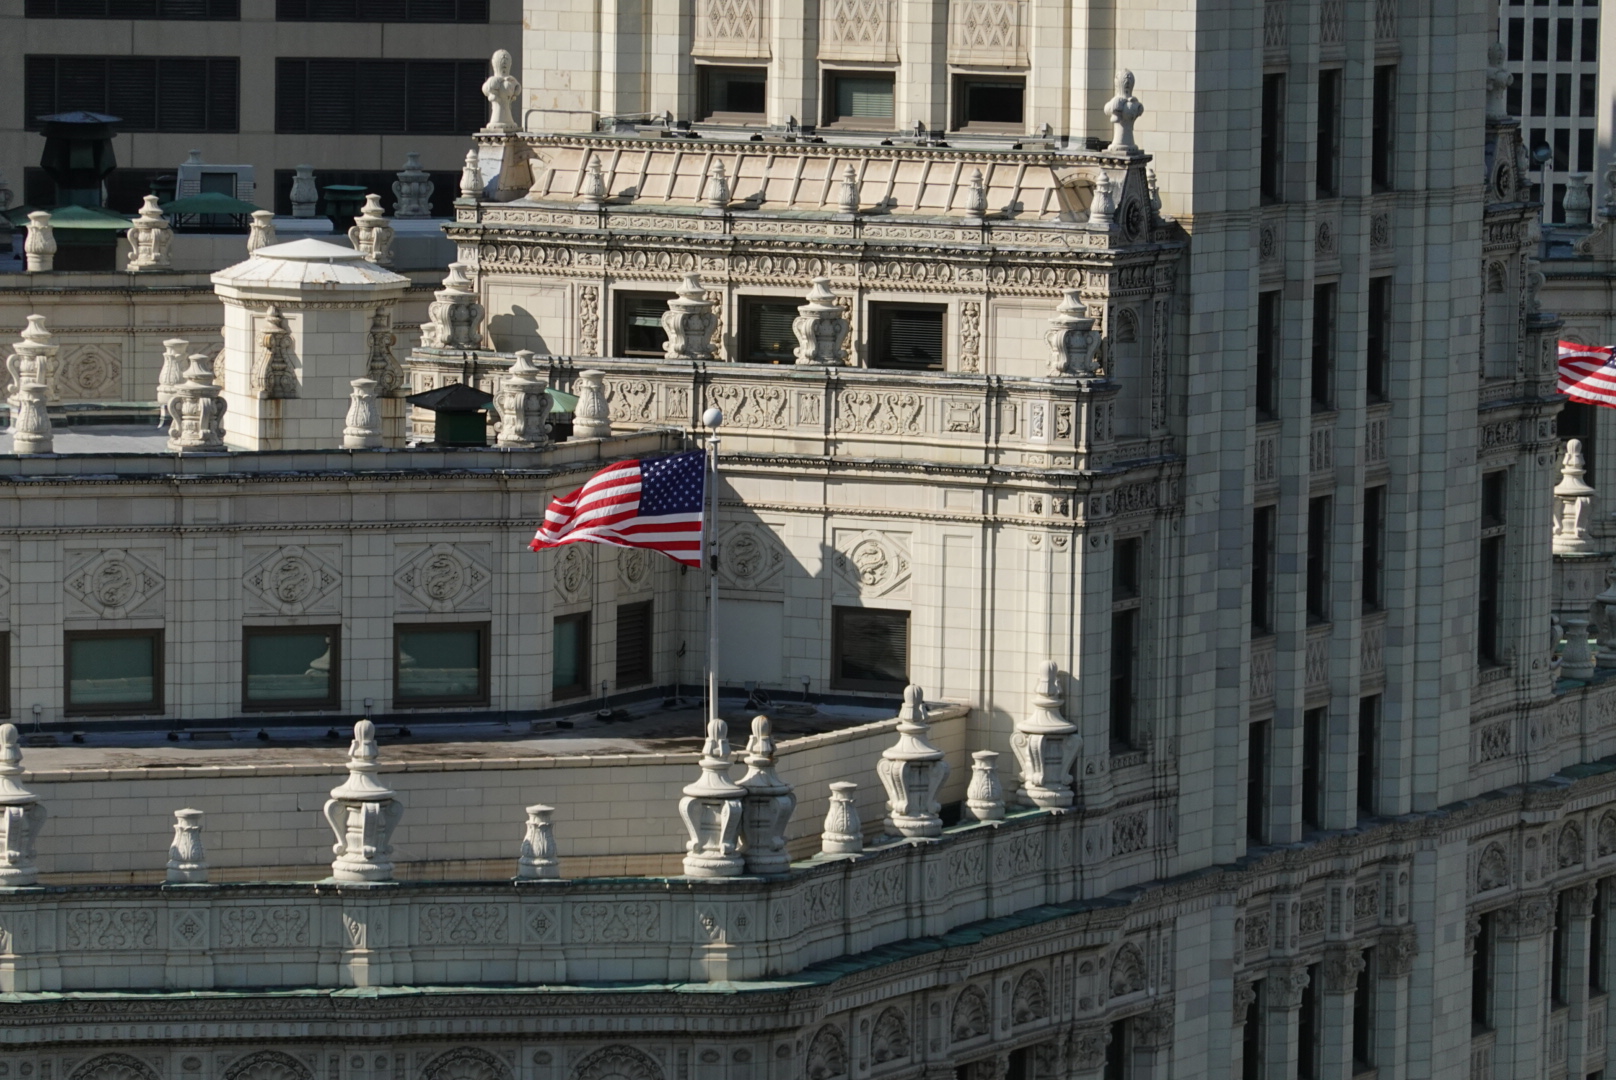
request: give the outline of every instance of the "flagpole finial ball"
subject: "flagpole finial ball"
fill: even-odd
[[[716,407],[710,407],[704,412],[702,417],[703,425],[710,429],[716,429],[722,425],[724,418],[722,410]]]

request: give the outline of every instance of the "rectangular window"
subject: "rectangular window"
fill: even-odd
[[[874,691],[901,691],[908,683],[909,612],[905,611],[847,607],[835,607],[833,611],[833,688]]]
[[[243,707],[248,710],[311,709],[340,707],[340,627],[293,627],[247,627],[243,629]]]
[[[1550,20],[1546,18],[1533,18],[1532,23],[1532,61],[1537,62],[1547,62],[1549,54],[1549,26]]]
[[[1313,333],[1311,357],[1311,392],[1312,408],[1315,413],[1334,409],[1334,383],[1336,352],[1335,336],[1338,286],[1333,283],[1315,284],[1313,295]]]
[[[1279,290],[1259,293],[1256,351],[1256,409],[1259,420],[1272,420],[1278,417],[1277,366],[1281,348],[1281,328],[1282,294]]]
[[[1303,717],[1303,757],[1301,775],[1301,807],[1303,823],[1306,828],[1317,830],[1324,828],[1324,752],[1328,711],[1324,708],[1305,710]]]
[[[1513,78],[1506,90],[1506,111],[1508,115],[1519,119],[1523,114],[1522,79],[1518,76]]]
[[[1274,633],[1274,596],[1275,552],[1277,507],[1271,506],[1255,507],[1253,515],[1252,568],[1252,637],[1260,637]]]
[[[1321,1033],[1319,1010],[1319,1001],[1321,966],[1316,964],[1308,967],[1306,985],[1303,990],[1297,1016],[1298,1034],[1298,1057],[1297,1080],[1319,1080],[1319,1046]]]
[[[1110,682],[1111,743],[1114,749],[1125,749],[1133,746],[1134,677],[1137,660],[1137,633],[1139,611],[1135,609],[1113,611],[1111,621],[1112,648]]]
[[[283,134],[451,134],[479,129],[487,118],[487,105],[480,88],[488,69],[488,60],[379,60],[277,58],[276,63],[276,132]]]
[[[1580,55],[1580,61],[1587,63],[1594,63],[1598,61],[1598,19],[1586,18],[1582,20],[1582,33]]]
[[[1324,496],[1310,499],[1308,505],[1308,546],[1306,556],[1306,592],[1308,619],[1312,624],[1330,622],[1332,615],[1330,599],[1329,576],[1332,498]]]
[[[1379,768],[1379,737],[1382,700],[1381,695],[1371,695],[1360,699],[1358,736],[1357,795],[1358,806],[1361,813],[1368,816],[1375,816],[1378,812],[1376,797]]]
[[[617,605],[616,668],[616,684],[619,689],[651,683],[653,679],[653,609],[651,600]]]
[[[1266,834],[1267,784],[1269,737],[1269,720],[1249,722],[1247,730],[1247,762],[1248,774],[1246,798],[1246,828],[1248,841],[1253,844],[1263,844]]]
[[[725,67],[698,65],[698,116],[705,121],[718,123],[761,124],[765,119],[767,67]]]
[[[10,693],[11,685],[11,660],[10,639],[8,631],[0,631],[0,718],[8,718],[11,714],[11,697]]]
[[[974,76],[956,76],[953,83],[954,93],[953,103],[954,129],[964,131],[979,130],[983,131],[1014,132],[1023,130],[1025,81],[1023,77],[1005,76],[986,77]]]
[[[625,357],[664,358],[667,336],[660,320],[668,310],[668,302],[675,297],[672,293],[615,292],[613,296],[614,324],[612,355]]]
[[[552,699],[559,700],[587,695],[590,691],[590,651],[589,612],[558,616],[553,620],[552,641]]]
[[[1491,992],[1493,943],[1494,913],[1490,912],[1480,915],[1478,931],[1473,940],[1472,958],[1471,1007],[1473,1030],[1487,1031],[1491,1029],[1492,996]]]
[[[1138,599],[1141,595],[1141,570],[1143,537],[1130,537],[1117,541],[1113,563],[1113,604]]]
[[[1596,74],[1585,74],[1579,75],[1579,91],[1578,116],[1588,118],[1595,117],[1597,113],[1597,88],[1598,78]]]
[[[1573,46],[1574,20],[1567,18],[1556,19],[1556,61],[1561,62],[1570,62],[1573,58]]]
[[[1339,151],[1342,72],[1337,68],[1319,72],[1319,90],[1317,122],[1316,190],[1319,197],[1333,197],[1339,194]]]
[[[345,21],[375,23],[475,23],[486,24],[489,20],[489,0],[276,0],[276,17],[278,21]]]
[[[24,109],[26,129],[39,130],[41,116],[79,110],[111,114],[123,118],[118,130],[123,133],[233,133],[238,130],[239,59],[234,57],[105,57],[29,55],[24,60]]]
[[[1504,536],[1483,537],[1480,549],[1480,577],[1478,591],[1478,659],[1485,665],[1495,666],[1503,662],[1499,605],[1501,580],[1503,569],[1503,554]]]
[[[1253,997],[1247,1008],[1241,1034],[1242,1050],[1242,1065],[1241,1080],[1264,1080],[1265,1068],[1265,1005],[1264,982],[1259,980],[1252,984]]]
[[[65,712],[69,715],[120,714],[148,714],[164,712],[163,635],[162,630],[112,631],[67,631],[64,640],[65,678],[67,685]]]
[[[1594,154],[1594,128],[1582,128],[1577,133],[1577,163],[1576,168],[1578,172],[1589,172],[1593,170]]]
[[[1557,431],[1562,441],[1580,440],[1585,463],[1584,480],[1591,485],[1598,483],[1595,479],[1598,411],[1603,407],[1583,402],[1569,401],[1563,407],[1557,422]],[[1487,473],[1487,477],[1499,477],[1494,483],[1499,489],[1492,497],[1499,499],[1498,518],[1497,524],[1502,524],[1502,484],[1503,472]],[[1488,520],[1484,507],[1484,528]]]
[[[1531,91],[1530,102],[1531,116],[1540,117],[1547,115],[1548,77],[1546,73],[1532,73],[1531,78]]]
[[[1130,1080],[1132,1072],[1131,1065],[1131,1026],[1128,1019],[1111,1022],[1105,1050],[1103,1080]]]
[[[1524,59],[1524,19],[1516,17],[1508,20],[1508,59],[1512,61],[1520,61]]]
[[[740,351],[739,360],[756,363],[793,364],[796,341],[791,325],[798,315],[799,300],[788,300],[753,298],[742,298],[740,306]]]
[[[1261,198],[1264,203],[1277,203],[1284,200],[1284,113],[1286,80],[1283,74],[1264,75],[1261,122],[1260,175]]]
[[[1375,191],[1387,191],[1393,189],[1393,150],[1395,130],[1397,67],[1388,65],[1375,67],[1373,89],[1371,147],[1371,181]]]
[[[394,674],[394,704],[400,706],[466,704],[487,704],[489,697],[489,627],[487,623],[467,624],[395,625]]]
[[[876,303],[871,303],[869,307],[871,324],[869,366],[873,368],[890,368],[914,370],[942,370],[945,365],[944,339],[947,306]]]
[[[1387,489],[1384,485],[1365,488],[1361,558],[1362,608],[1365,613],[1384,609],[1384,566]]]
[[[1556,128],[1553,133],[1553,149],[1552,168],[1557,171],[1562,172],[1570,171],[1570,130],[1566,128]]]
[[[1589,927],[1589,951],[1588,984],[1591,991],[1597,993],[1605,992],[1605,971],[1607,959],[1607,945],[1606,941],[1607,925],[1605,910],[1607,901],[1606,885],[1596,882],[1594,898]]]
[[[825,80],[824,122],[851,128],[890,130],[894,127],[894,75],[890,73],[869,72],[857,74],[827,73]]]
[[[1354,1074],[1375,1068],[1375,1022],[1374,991],[1376,950],[1372,947],[1364,950],[1361,955],[1365,965],[1356,973],[1353,994],[1353,1070]]]
[[[1549,985],[1550,1008],[1568,1004],[1569,929],[1570,910],[1567,895],[1562,891],[1556,898],[1555,917],[1551,932],[1550,945],[1550,959],[1551,965]]]
[[[1564,73],[1555,75],[1554,116],[1559,117],[1571,117],[1572,88],[1572,75]]]
[[[1366,359],[1366,388],[1369,403],[1389,401],[1390,350],[1392,337],[1392,279],[1387,276],[1370,278],[1368,293],[1368,325]]]
[[[26,0],[25,16],[29,18],[162,20],[207,20],[238,21],[240,0]]]

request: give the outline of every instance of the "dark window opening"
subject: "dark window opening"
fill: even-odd
[[[1274,633],[1275,544],[1277,511],[1274,506],[1256,507],[1253,514],[1252,581],[1252,637],[1260,637]]]
[[[243,708],[251,710],[334,708],[340,706],[340,627],[249,627],[243,629]]]
[[[1365,965],[1356,973],[1353,994],[1352,1018],[1353,1028],[1352,1043],[1354,1063],[1353,1072],[1358,1073],[1375,1067],[1375,1021],[1374,990],[1376,951],[1373,947],[1364,950],[1361,955]]]
[[[664,358],[668,336],[661,323],[662,316],[668,311],[668,301],[673,299],[673,294],[660,293],[618,292],[613,294],[614,314],[614,334],[612,355],[625,357]]]
[[[1320,964],[1307,967],[1307,982],[1303,989],[1297,1018],[1298,1032],[1298,1053],[1297,1080],[1318,1080],[1320,1056],[1319,1049],[1321,1032],[1319,1011],[1320,975]]]
[[[1263,1080],[1265,1071],[1265,1005],[1264,982],[1258,981],[1252,984],[1253,998],[1248,1005],[1241,1033],[1242,1053],[1242,1065],[1241,1080]]]
[[[1589,63],[1598,62],[1598,19],[1586,18],[1582,20],[1582,31],[1580,55],[1581,62]]]
[[[489,699],[489,624],[459,624],[395,625],[394,674],[394,704],[400,706],[463,704],[486,704]]]
[[[1605,908],[1607,901],[1607,887],[1602,883],[1596,883],[1589,927],[1589,951],[1588,984],[1591,992],[1598,993],[1606,991],[1607,945],[1606,941],[1607,923]]]
[[[797,342],[791,325],[798,316],[799,301],[770,300],[744,297],[741,302],[739,355],[737,359],[746,362],[780,364],[793,364]]]
[[[1282,294],[1278,291],[1259,293],[1256,353],[1256,409],[1259,420],[1272,420],[1278,418],[1277,366],[1281,348],[1281,314]]]
[[[1574,20],[1567,18],[1556,19],[1556,62],[1572,62],[1573,54]]]
[[[1530,103],[1531,115],[1535,117],[1546,116],[1548,107],[1548,75],[1544,73],[1532,73],[1531,78],[1531,90]]]
[[[1112,648],[1110,680],[1110,703],[1111,741],[1114,749],[1126,749],[1133,745],[1133,723],[1137,653],[1138,609],[1113,611],[1111,622]]]
[[[1598,410],[1603,407],[1584,402],[1569,401],[1564,406],[1557,420],[1557,430],[1562,441],[1580,440],[1585,464],[1584,480],[1591,485],[1596,483],[1595,478]],[[1501,515],[1504,471],[1485,474],[1484,483],[1489,481],[1497,487],[1494,497],[1499,500],[1499,511]],[[1483,526],[1488,527],[1487,508],[1484,503]],[[1495,524],[1503,524],[1501,517]]]
[[[1365,488],[1361,559],[1362,595],[1362,607],[1365,612],[1382,610],[1384,603],[1384,566],[1387,488],[1383,485]]]
[[[1396,92],[1397,70],[1396,66],[1382,65],[1375,68],[1373,90],[1371,146],[1371,181],[1375,191],[1387,191],[1393,188],[1394,169],[1393,154],[1396,112]]]
[[[487,119],[488,107],[480,88],[488,73],[488,60],[378,60],[278,58],[276,62],[276,132],[284,134],[464,134],[478,130]]]
[[[1319,72],[1319,90],[1317,126],[1316,190],[1319,197],[1333,197],[1339,194],[1340,179],[1339,156],[1341,93],[1342,73],[1338,68]]]
[[[1284,134],[1285,78],[1283,74],[1264,75],[1261,119],[1260,176],[1261,201],[1265,203],[1276,203],[1284,201]]]
[[[1518,118],[1523,115],[1522,79],[1518,76],[1511,81],[1506,90],[1506,111],[1510,116]]]
[[[1137,599],[1141,596],[1141,569],[1143,546],[1143,537],[1130,537],[1117,541],[1113,563],[1113,602]]]
[[[1482,529],[1500,528],[1507,524],[1506,510],[1507,480],[1508,474],[1507,470],[1496,470],[1484,474],[1482,480],[1481,522]],[[1566,416],[1573,409],[1578,407],[1576,403],[1570,403],[1560,418],[1562,426]],[[1595,406],[1582,405],[1591,411]],[[1586,454],[1587,441],[1584,445]],[[1560,430],[1564,433],[1563,425]]]
[[[1555,75],[1554,117],[1571,117],[1572,104],[1572,75],[1564,73]]]
[[[1579,79],[1579,96],[1578,117],[1595,117],[1597,113],[1597,88],[1598,78],[1596,74],[1580,74]]]
[[[1376,793],[1378,778],[1380,723],[1382,700],[1381,695],[1372,695],[1360,699],[1359,711],[1357,793],[1358,807],[1362,814],[1374,817],[1378,812]]]
[[[1303,717],[1303,757],[1301,775],[1301,808],[1304,827],[1315,830],[1324,829],[1324,754],[1328,716],[1327,709],[1317,708],[1305,711]]]
[[[651,683],[653,679],[653,609],[651,600],[617,605],[616,684],[619,689]]]
[[[1107,1044],[1103,1076],[1103,1080],[1129,1080],[1131,1072],[1131,1023],[1126,1019],[1113,1022],[1110,1026],[1110,1038]]]
[[[1556,128],[1553,133],[1553,151],[1552,168],[1557,171],[1562,172],[1570,171],[1570,128]],[[1563,217],[1556,220],[1564,220]]]
[[[1549,53],[1549,26],[1550,20],[1546,18],[1533,18],[1532,23],[1532,55],[1531,59],[1535,62],[1547,62]]]
[[[554,617],[552,633],[552,699],[559,700],[587,695],[591,691],[590,640],[590,620],[588,611]]]
[[[329,186],[356,186],[381,195],[385,206],[391,209],[394,199],[391,193],[398,170],[338,170],[316,169],[315,176],[317,188],[322,192]],[[434,188],[430,201],[430,213],[432,217],[445,218],[454,216],[453,202],[459,195],[460,171],[429,171]],[[292,215],[290,192],[296,170],[278,169],[273,172],[272,192],[266,196],[261,179],[256,198],[273,200],[265,206],[283,217]],[[109,179],[109,185],[126,171],[121,166]],[[140,201],[137,197],[130,212],[138,210]]]
[[[732,67],[698,66],[698,114],[703,120],[721,123],[762,123],[766,112],[766,91],[767,69],[763,67]]]
[[[24,60],[24,128],[39,131],[39,116],[81,110],[119,116],[119,133],[235,133],[239,126],[239,59],[234,57],[105,57],[29,55]]]
[[[1020,130],[1024,123],[1025,79],[1001,77],[985,78],[956,76],[954,82],[954,129],[959,130]]]
[[[833,655],[832,687],[839,689],[878,691],[901,691],[908,683],[909,612],[905,611],[846,607],[835,607],[833,611]]]
[[[1555,916],[1550,939],[1550,968],[1549,991],[1551,1008],[1568,1004],[1569,932],[1570,907],[1566,892],[1562,892],[1556,897]]]
[[[1478,598],[1478,658],[1483,664],[1495,666],[1503,663],[1499,606],[1501,578],[1503,567],[1503,536],[1486,537],[1481,541]]]
[[[1390,351],[1392,335],[1392,280],[1389,276],[1370,279],[1368,293],[1368,326],[1366,364],[1366,389],[1370,404],[1389,400]]]
[[[1591,128],[1584,128],[1577,131],[1577,163],[1576,168],[1578,172],[1591,172],[1594,164],[1594,141],[1595,131]]]
[[[489,0],[276,0],[276,17],[278,21],[345,21],[375,23],[403,22],[426,23],[475,23],[486,24],[489,20]]]
[[[1492,998],[1491,994],[1494,914],[1490,912],[1481,915],[1479,929],[1473,941],[1471,981],[1471,1012],[1473,1028],[1485,1031],[1491,1029]]]
[[[1512,61],[1520,61],[1524,59],[1524,18],[1511,18],[1508,23],[1508,59]]]
[[[161,630],[115,631],[67,631],[64,638],[64,675],[67,688],[65,711],[68,715],[124,714],[151,714],[164,712],[163,635]]]
[[[825,78],[824,122],[854,128],[889,130],[894,126],[894,77],[891,73],[830,74]]]
[[[198,20],[237,21],[240,17],[240,0],[25,0],[25,18],[165,20]]]
[[[1331,283],[1315,285],[1313,295],[1313,314],[1311,362],[1311,392],[1312,408],[1315,413],[1334,409],[1334,384],[1336,353],[1337,284]]]
[[[1269,740],[1269,720],[1249,722],[1247,730],[1247,763],[1248,773],[1246,799],[1246,828],[1248,841],[1253,844],[1263,844],[1266,834],[1267,783]]]
[[[1308,531],[1306,559],[1306,595],[1308,620],[1311,625],[1331,621],[1329,568],[1332,516],[1332,501],[1329,496],[1310,498],[1308,505]]]
[[[909,305],[874,303],[869,305],[871,328],[869,366],[873,368],[891,368],[913,370],[940,370],[944,368],[944,338],[946,307],[939,305]]]

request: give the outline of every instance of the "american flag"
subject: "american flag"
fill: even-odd
[[[707,455],[702,451],[692,451],[652,460],[628,460],[599,471],[581,488],[553,500],[530,548],[535,551],[580,541],[656,550],[685,565],[701,568],[703,559],[703,512]]]
[[[1616,348],[1608,346],[1593,346],[1561,340],[1558,344],[1558,391],[1576,401],[1616,408]]]

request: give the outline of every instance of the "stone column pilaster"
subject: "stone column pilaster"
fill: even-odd
[[[1547,895],[1529,896],[1495,913],[1492,1026],[1495,1030],[1494,1068],[1497,1077],[1523,1077],[1540,1075],[1546,1051],[1547,984],[1552,906]]]
[[[1353,1073],[1354,1015],[1354,996],[1359,978],[1365,967],[1365,961],[1359,948],[1348,946],[1333,949],[1326,954],[1321,970],[1323,984],[1318,997],[1321,1042],[1319,1080],[1351,1080]]]
[[[1406,926],[1385,933],[1377,943],[1375,968],[1373,1061],[1379,1080],[1406,1080],[1412,1076],[1408,1063],[1409,1019],[1411,1012],[1410,978],[1417,949],[1417,938],[1413,927]]]
[[[1588,883],[1569,888],[1561,894],[1565,901],[1562,910],[1567,921],[1560,929],[1566,954],[1566,1003],[1568,1007],[1566,1041],[1567,1076],[1584,1076],[1589,1070],[1584,1066],[1589,1040],[1587,1008],[1590,995],[1589,972],[1592,913],[1597,894],[1595,885]]]
[[[1265,1033],[1266,1067],[1263,1073],[1264,1077],[1295,1077],[1303,1048],[1299,1044],[1299,1012],[1304,992],[1310,983],[1307,967],[1298,966],[1294,968],[1274,970],[1265,980],[1261,1006],[1265,1009]]]

